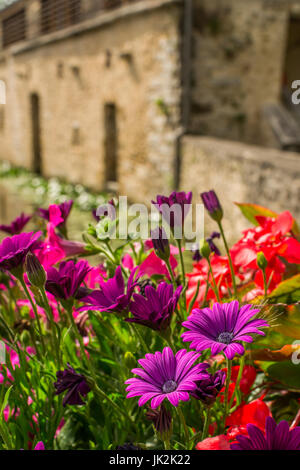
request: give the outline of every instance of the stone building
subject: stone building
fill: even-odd
[[[289,207],[299,215],[300,169],[300,155],[289,151],[300,152],[300,106],[291,105],[292,83],[300,77],[300,2],[295,0],[11,0],[0,13],[1,40],[0,61],[0,79],[6,84],[6,104],[0,108],[0,158],[31,169],[47,177],[58,176],[73,182],[80,182],[94,189],[114,189],[136,201],[149,200],[153,195],[177,188],[211,189],[216,173],[220,192],[232,200],[248,200],[272,205],[275,211]],[[236,175],[234,185],[231,180],[232,173]],[[287,176],[281,179],[285,167]],[[284,192],[280,187],[280,182],[285,185]]]

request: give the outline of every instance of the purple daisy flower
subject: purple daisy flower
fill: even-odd
[[[84,403],[81,397],[85,397],[90,390],[90,388],[86,381],[85,376],[77,373],[68,363],[65,370],[56,372],[57,380],[54,384],[56,391],[56,396],[66,391],[67,392],[63,400],[63,404],[64,408],[67,404],[74,405],[80,405],[84,404]]]
[[[20,268],[24,264],[27,253],[39,248],[40,244],[41,243],[37,240],[41,237],[42,233],[41,231],[35,233],[33,232],[23,233],[9,237],[4,239],[0,246],[0,268],[6,270],[10,271],[14,271]]]
[[[190,394],[195,398],[201,401],[210,407],[215,401],[217,396],[221,390],[224,384],[226,377],[226,373],[220,370],[213,374],[209,374],[208,378],[196,382],[197,388]]]
[[[233,359],[236,353],[242,355],[244,354],[244,347],[240,342],[245,342],[249,343],[253,341],[251,334],[256,334],[265,335],[258,329],[269,326],[265,320],[252,318],[259,312],[259,309],[252,309],[252,304],[245,305],[240,308],[237,300],[225,304],[215,303],[212,308],[194,309],[188,320],[181,324],[190,331],[182,333],[183,341],[191,342],[190,347],[200,351],[210,348],[213,355],[223,352],[228,359]]]
[[[52,267],[47,270],[46,290],[59,299],[65,300],[71,298],[80,298],[82,294],[80,290],[80,287],[86,276],[91,269],[87,261],[80,261],[76,263],[72,260],[60,263],[59,269],[58,270]],[[86,290],[84,290],[84,295],[86,294]]]
[[[114,277],[106,281],[99,279],[100,290],[95,290],[86,296],[85,296],[80,300],[87,304],[79,309],[80,311],[87,310],[92,310],[107,311],[121,313],[128,308],[133,291],[136,284],[134,280],[135,273],[137,272],[138,267],[134,268],[131,273],[128,280],[126,290],[125,287],[125,283],[123,278],[121,266],[117,266]]]
[[[31,215],[26,215],[23,213],[15,219],[8,225],[3,225],[5,224],[0,225],[0,230],[5,232],[11,235],[16,235],[21,233],[23,229],[32,217]]]
[[[177,227],[184,226],[184,220],[189,211],[192,199],[192,192],[187,193],[183,192],[179,192],[173,191],[169,197],[161,195],[157,195],[156,201],[151,201],[162,215],[172,229],[177,226]]]
[[[130,304],[130,310],[133,316],[132,318],[126,318],[126,321],[143,325],[158,331],[164,330],[170,326],[171,319],[176,307],[182,290],[182,286],[178,287],[175,292],[172,285],[165,282],[161,282],[156,289],[149,285],[145,287],[144,292],[145,295],[137,294],[133,294],[133,300]]]
[[[189,392],[196,390],[196,382],[208,376],[209,375],[205,372],[209,364],[201,364],[193,365],[200,355],[193,352],[188,352],[184,349],[177,352],[175,356],[173,352],[169,347],[165,347],[162,353],[158,351],[154,354],[149,353],[145,355],[145,358],[138,361],[144,369],[136,368],[130,371],[141,378],[130,378],[124,383],[128,384],[127,391],[127,398],[138,396],[142,397],[138,401],[139,406],[143,406],[147,401],[151,400],[151,408],[156,409],[166,397],[172,405],[177,407],[180,401],[189,401]]]
[[[73,205],[73,200],[69,200],[62,203],[56,206],[60,209],[61,217],[64,221],[57,225],[59,226],[64,225],[69,215]],[[39,216],[47,221],[49,221],[50,217],[49,207],[48,209],[44,209],[40,208],[38,211]]]
[[[247,424],[247,430],[249,437],[242,435],[236,436],[237,443],[231,444],[231,450],[300,450],[300,426],[290,430],[288,422],[283,420],[277,425],[274,419],[270,417],[266,417],[265,434],[256,426],[252,424]]]

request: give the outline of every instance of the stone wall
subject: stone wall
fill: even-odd
[[[261,126],[263,109],[266,104],[280,102],[289,14],[295,2],[288,0],[194,0],[193,25],[193,73],[191,81],[191,107],[190,132],[252,143],[259,145],[274,146],[274,138]]]
[[[181,190],[192,190],[194,194],[194,202],[200,202],[199,192],[215,189],[223,206],[225,214],[224,223],[226,230],[230,235],[232,240],[236,240],[239,236],[242,229],[249,227],[250,223],[240,215],[240,211],[233,202],[247,202],[261,205],[277,212],[288,210],[300,221],[300,154],[280,151],[273,149],[267,149],[245,144],[207,137],[200,137],[186,136],[182,142],[182,161]],[[205,222],[205,228],[207,233],[215,229],[215,224],[206,215]]]
[[[180,79],[180,31],[181,3],[173,0],[148,0],[125,6],[113,11],[101,13],[97,16],[73,27],[11,46],[0,54],[0,78],[5,80],[7,88],[7,104],[5,108],[4,126],[0,131],[0,158],[28,168],[32,167],[32,147],[30,97],[32,93],[38,94],[40,101],[40,117],[43,176],[57,176],[97,189],[103,189],[106,185],[104,167],[104,107],[107,102],[116,104],[118,144],[118,191],[135,200],[145,200],[160,191],[168,192],[173,186],[175,139],[180,123],[180,102],[181,98]],[[31,1],[29,12],[36,12],[36,2]]]

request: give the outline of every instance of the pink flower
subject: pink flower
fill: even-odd
[[[150,277],[154,275],[159,275],[166,276],[169,280],[170,276],[168,270],[164,261],[157,257],[153,250],[141,264],[138,271],[140,276],[147,275]],[[174,256],[170,255],[170,262],[173,272],[177,266],[177,261]]]
[[[36,445],[34,449],[35,450],[45,450],[45,447],[43,442],[41,441],[39,441]]]
[[[66,258],[76,256],[85,253],[85,245],[79,242],[66,240],[58,236],[55,231],[55,227],[53,223],[48,223],[47,228],[47,235],[42,247],[35,252],[39,260],[46,270],[60,261]]]
[[[95,267],[91,267],[90,270],[85,278],[85,282],[89,289],[95,289],[97,284],[100,284],[101,281],[107,277],[107,273],[103,265],[101,264]]]

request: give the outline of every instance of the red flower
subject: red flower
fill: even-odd
[[[243,404],[238,407],[226,420],[226,426],[235,426],[246,425],[251,423],[257,426],[263,430],[265,429],[265,422],[267,417],[271,415],[270,411],[267,405],[262,399],[257,399],[248,404]]]
[[[247,396],[249,393],[254,382],[256,378],[256,368],[250,365],[245,365],[243,371],[242,376],[239,387],[242,393]],[[229,392],[228,396],[230,401],[235,389],[235,386],[239,371],[240,366],[232,366],[231,382],[229,386]],[[222,396],[220,401],[224,401],[224,396]],[[227,367],[221,370],[223,370],[227,372]],[[224,393],[225,387],[222,390]]]
[[[280,257],[285,259],[289,263],[300,263],[300,243],[292,236],[292,229],[294,220],[290,213],[287,211],[282,213],[276,218],[257,216],[256,219],[259,224],[259,226],[244,231],[243,236],[230,250],[234,265],[236,270],[242,274],[250,276],[255,282],[256,289],[247,294],[247,301],[250,298],[260,294],[263,288],[263,276],[256,263],[257,253],[262,251],[268,262],[266,270],[266,276],[269,283],[269,293],[282,281],[285,269],[285,265],[280,259]]]
[[[199,450],[230,450],[230,445],[228,439],[226,435],[220,435],[211,438],[207,438],[201,442],[200,442],[196,445],[196,449]]]
[[[208,264],[206,259],[203,259],[199,262],[194,264],[194,267],[192,273],[187,274],[188,279],[187,300],[187,304],[189,305],[195,294],[197,287],[198,281],[200,281],[200,286],[198,295],[195,302],[194,307],[201,306],[205,296],[207,279],[208,277]],[[232,281],[228,259],[226,256],[220,256],[213,254],[210,258],[213,273],[216,283],[219,287],[219,292],[220,298],[227,294],[228,288],[232,286]],[[212,288],[210,287],[207,294],[207,300],[214,299],[212,300],[217,300]],[[210,279],[210,286],[211,284],[211,277]]]

